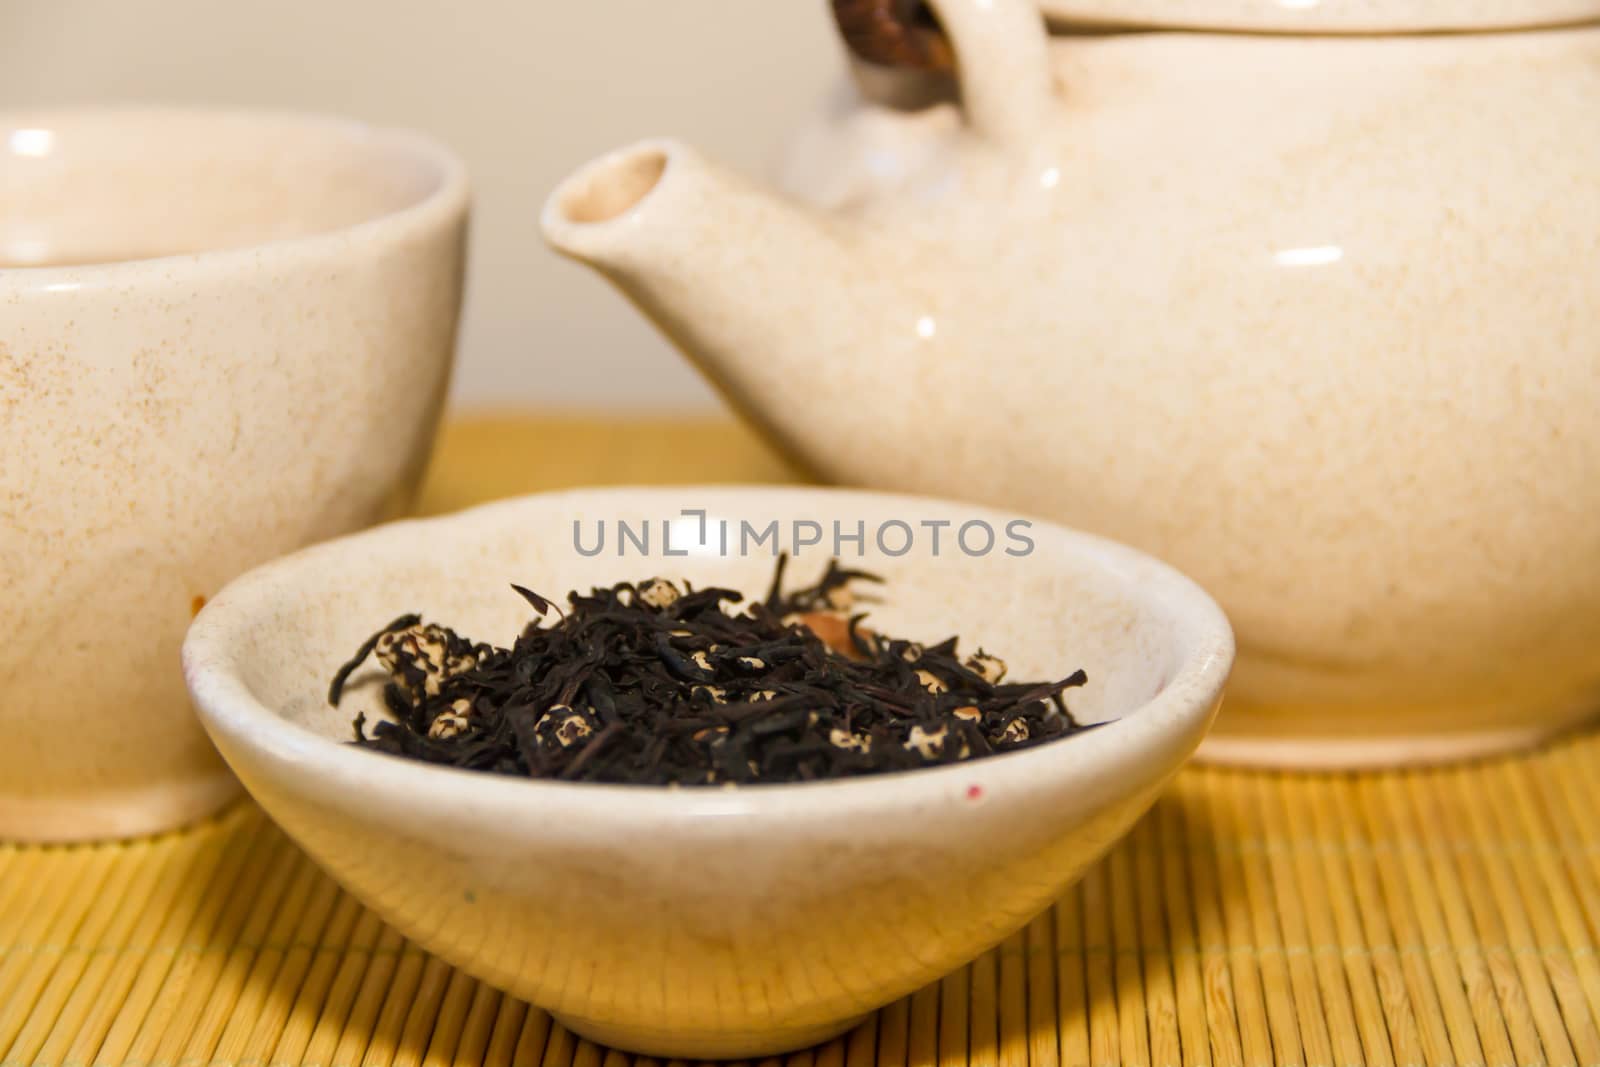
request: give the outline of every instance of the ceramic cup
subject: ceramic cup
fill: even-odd
[[[427,457],[449,375],[460,302],[468,192],[464,169],[446,150],[414,135],[329,118],[206,110],[118,109],[0,116],[0,603],[0,839],[35,841],[129,836],[168,828],[210,813],[234,796],[238,788],[197,724],[184,693],[177,652],[189,620],[224,581],[267,558],[390,517],[403,507]]]

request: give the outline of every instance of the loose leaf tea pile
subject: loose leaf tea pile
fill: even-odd
[[[865,614],[848,615],[858,584],[881,579],[831,563],[817,585],[783,593],[784,559],[780,559],[767,599],[747,605],[734,589],[679,587],[661,578],[569,594],[566,612],[533,591],[513,586],[537,614],[510,649],[477,643],[414,615],[399,617],[370,638],[333,679],[328,699],[337,706],[350,675],[374,655],[388,676],[383,697],[395,721],[377,721],[368,735],[364,714],[355,719],[356,744],[392,755],[489,772],[573,781],[689,786],[797,782],[921,768],[1021,749],[1089,728],[1072,719],[1063,692],[1086,682],[1083,670],[1055,682],[1006,682],[1004,662],[980,650],[962,659],[954,637],[928,647],[876,633],[861,624]]]

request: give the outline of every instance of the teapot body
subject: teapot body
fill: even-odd
[[[788,192],[819,207],[907,296],[881,314],[826,315],[820,345],[877,365],[808,384],[817,408],[857,412],[846,433],[818,433],[805,414],[732,389],[788,447],[832,480],[969,498],[1040,514],[1124,540],[1174,561],[1219,597],[1238,630],[1239,664],[1209,754],[1234,761],[1332,765],[1466,757],[1530,742],[1600,707],[1600,25],[1516,32],[1352,38],[1157,32],[1053,37],[1048,48],[1056,102],[1022,142],[994,143],[967,127],[953,101],[909,109],[861,100],[821,118],[798,137],[783,173]],[[863,381],[877,382],[875,403],[862,401]]]

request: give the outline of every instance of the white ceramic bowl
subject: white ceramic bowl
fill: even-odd
[[[316,116],[186,109],[116,108],[0,115],[0,604],[0,839],[65,840],[149,833],[200,817],[236,796],[239,789],[191,715],[178,668],[178,646],[198,604],[240,572],[287,551],[401,514],[428,455],[451,366],[461,289],[468,196],[464,168],[449,152],[415,135]]]
[[[1134,550],[1036,521],[1031,554],[967,556],[950,543],[960,523],[981,519],[1000,531],[1013,516],[953,503],[840,489],[587,490],[529,497],[438,519],[395,524],[291,555],[230,584],[197,618],[184,647],[184,670],[201,717],[226,759],[265,809],[338,880],[405,934],[451,963],[548,1010],[575,1032],[604,1043],[663,1056],[755,1056],[819,1041],[991,947],[1047,906],[1140,815],[1201,740],[1216,709],[1234,652],[1230,627],[1213,601],[1187,578]],[[356,709],[375,707],[372,676],[336,710],[325,703],[329,677],[371,631],[410,609],[478,638],[509,642],[529,614],[509,581],[552,594],[659,573],[761,593],[771,577],[771,555],[720,556],[717,518],[754,525],[799,520],[866,526],[868,553],[845,558],[890,580],[872,619],[883,632],[929,640],[955,633],[1006,658],[1015,677],[1059,677],[1082,665],[1090,680],[1068,703],[1081,718],[1118,721],[1080,736],[972,764],[841,782],[706,791],[533,782],[421,765],[345,745]],[[576,521],[589,548],[598,520],[653,520],[652,557],[582,556],[573,548]],[[890,522],[952,521],[936,559],[925,537],[898,559],[873,549],[874,531]],[[676,519],[672,545],[689,556],[663,558],[659,521],[704,508],[713,524],[703,542],[695,518]],[[827,543],[792,562],[790,576],[807,577],[821,568]]]

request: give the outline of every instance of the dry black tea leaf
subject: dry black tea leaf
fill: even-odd
[[[477,643],[413,614],[400,617],[369,638],[333,678],[328,699],[337,706],[350,675],[374,656],[387,676],[383,699],[394,721],[355,720],[356,744],[380,752],[459,768],[568,781],[691,786],[801,782],[916,769],[1022,749],[1091,728],[1072,719],[1062,694],[1086,682],[1083,670],[1054,682],[1007,682],[1004,661],[982,650],[962,658],[954,636],[930,647],[880,634],[865,626],[853,586],[882,579],[831,563],[816,584],[787,593],[782,588],[786,558],[780,558],[767,598],[747,605],[737,590],[679,586],[661,578],[568,594],[569,611],[544,624],[555,604],[522,586],[511,586],[538,614],[509,649]]]

